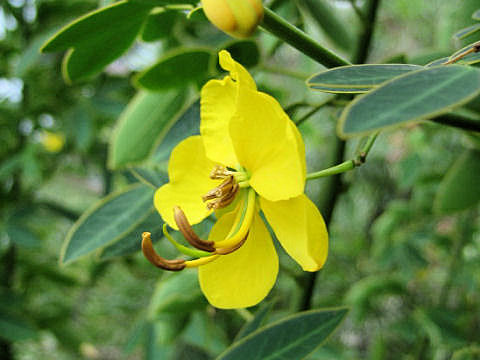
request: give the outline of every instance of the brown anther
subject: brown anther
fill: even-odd
[[[224,167],[220,165],[216,165],[210,174],[210,178],[213,179],[223,179],[232,174]]]
[[[174,219],[180,231],[189,244],[200,250],[211,252],[215,251],[212,241],[207,241],[200,239],[191,226],[186,216],[182,210],[178,206],[174,206]]]
[[[247,233],[243,239],[237,244],[234,246],[230,248],[220,248],[215,250],[215,254],[224,255],[230,254],[231,253],[239,249],[245,242],[247,238],[249,233],[247,231]]]
[[[224,196],[216,198],[215,200],[208,203],[207,205],[207,209],[218,209],[223,208],[231,204],[235,198],[236,193],[238,190],[238,184],[236,184],[232,187],[231,191]]]
[[[153,247],[152,241],[150,232],[142,232],[142,251],[147,260],[155,266],[162,269],[172,271],[180,271],[184,269],[186,265],[184,260],[179,259],[173,260],[168,260],[163,258],[157,254]]]

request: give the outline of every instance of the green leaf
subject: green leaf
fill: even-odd
[[[242,360],[246,359],[253,360],[296,359],[302,359],[312,352],[325,341],[330,334],[336,329],[349,310],[342,308],[334,309],[316,310],[299,313],[277,322],[262,328],[249,335],[233,345],[217,358],[217,360]]]
[[[66,82],[72,82],[82,80],[98,73],[107,65],[123,54],[131,45],[142,27],[148,13],[153,5],[121,1],[89,13],[66,26],[62,29],[43,45],[41,51],[45,52],[69,50],[66,55],[63,62],[63,72]]]
[[[224,44],[221,48],[227,50],[232,56],[235,60],[247,68],[253,67],[259,64],[261,57],[260,51],[256,42],[251,40],[238,40],[240,41],[235,41]],[[221,70],[220,68],[217,69]]]
[[[41,243],[39,239],[33,232],[23,225],[21,224],[10,221],[10,218],[6,227],[6,232],[11,241],[15,244],[22,247],[32,248],[36,248],[40,247]]]
[[[328,1],[322,0],[303,0],[300,2],[304,5],[308,12],[326,33],[330,39],[343,49],[350,49],[352,45],[352,40],[351,31],[348,31],[349,27],[337,15],[338,11],[332,7]]]
[[[339,126],[339,132],[342,137],[346,137],[368,133],[383,128],[396,126],[409,122],[428,119],[447,112],[466,103],[480,93],[480,71],[474,68],[460,65],[450,65],[428,68],[412,72],[393,79],[364,95],[358,97],[346,107],[340,119]]]
[[[181,50],[176,50],[172,53],[165,56],[150,68],[142,72],[135,78],[135,83],[139,86],[151,90],[161,90],[186,86],[191,83],[203,81],[209,76],[209,68],[213,53],[206,49],[183,49]]]
[[[81,216],[79,220],[75,223],[67,235],[61,254],[61,263],[65,264],[73,261],[93,251],[115,242],[126,234],[131,232],[139,223],[143,222],[145,218],[151,214],[153,206],[153,196],[154,190],[147,186],[135,184],[120,192],[112,194],[101,200]]]
[[[472,19],[479,21],[480,21],[480,9],[476,10],[472,15]]]
[[[0,311],[0,338],[12,342],[21,341],[37,337],[38,334],[36,329],[27,321],[21,317],[13,314],[7,313]]]
[[[478,23],[463,29],[457,32],[453,35],[456,39],[463,39],[479,31],[480,31],[480,23],[479,25]]]
[[[161,8],[150,13],[143,28],[141,37],[143,41],[148,42],[154,41],[170,36],[173,28],[179,16],[179,13],[175,11],[168,11],[162,8]]]
[[[338,67],[333,69],[327,70],[314,75],[307,80],[307,85],[314,90],[319,90],[324,92],[337,93],[362,93],[367,92],[372,89],[391,79],[412,71],[424,68],[418,65],[400,64],[368,64],[366,65],[358,65]]]
[[[437,212],[444,213],[448,213],[463,210],[477,204],[480,200],[480,188],[479,184],[480,164],[480,150],[466,150],[454,163],[446,174],[441,183],[437,192],[434,207]]]
[[[265,321],[267,316],[273,308],[274,303],[273,301],[263,305],[256,313],[254,318],[246,323],[240,330],[237,334],[235,338],[235,342],[243,338],[257,330]]]
[[[167,92],[158,92],[154,93],[146,92],[141,92],[136,95],[119,118],[115,132],[109,145],[109,156],[108,163],[111,168],[115,169],[123,167],[129,164],[139,163],[150,155],[156,144],[162,140],[168,131],[178,118],[178,113],[185,101],[186,95],[184,90],[172,90]]]
[[[131,172],[135,177],[146,185],[150,186],[156,189],[157,188],[168,182],[167,167],[160,164],[148,164],[144,167],[137,167],[130,169]]]
[[[150,317],[154,318],[161,313],[188,313],[195,309],[202,307],[206,304],[198,283],[197,273],[189,270],[176,273],[173,273],[167,277],[160,279],[150,302],[149,311]]]
[[[126,232],[113,243],[103,248],[99,256],[100,260],[105,260],[122,256],[130,255],[141,250],[141,234],[146,231],[150,232],[152,235],[152,239],[160,239],[163,235],[162,229],[163,221],[155,209],[152,208],[150,213],[145,220],[141,222],[130,231]]]
[[[198,100],[187,107],[176,122],[156,148],[152,160],[154,164],[157,164],[168,161],[172,149],[182,140],[190,136],[200,134],[199,123],[200,125],[200,101]]]

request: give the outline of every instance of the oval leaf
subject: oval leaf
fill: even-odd
[[[327,338],[337,327],[345,316],[348,310],[344,308],[320,310],[309,311],[297,314],[262,328],[249,335],[233,345],[217,358],[217,360],[242,360],[247,359],[251,360],[302,359],[312,352],[327,339]]]
[[[244,324],[244,325],[237,334],[234,341],[238,341],[243,338],[257,330],[261,325],[265,322],[266,318],[272,309],[275,302],[271,301],[271,302],[264,304],[256,313],[253,319]]]
[[[158,92],[156,93],[144,92],[139,93],[130,103],[120,117],[116,129],[109,147],[109,156],[108,163],[111,168],[115,169],[126,166],[128,164],[138,163],[148,157],[155,146],[165,135],[178,118],[178,113],[185,101],[186,96],[184,91],[173,90],[166,92]]]
[[[113,194],[103,199],[92,208],[82,215],[79,220],[75,223],[69,232],[65,241],[61,256],[61,262],[65,264],[73,261],[82,256],[116,241],[116,239],[123,237],[125,233],[129,233],[151,213],[153,208],[153,196],[154,190],[146,186],[136,184],[121,192]]]
[[[63,64],[63,73],[66,81],[71,82],[85,79],[101,71],[104,67],[123,54],[131,45],[139,32],[152,5],[121,1],[114,4],[92,12],[76,20],[62,29],[43,45],[41,51],[45,52],[58,51],[70,49],[64,59]]]
[[[134,82],[139,86],[151,90],[158,90],[182,87],[188,85],[189,83],[202,81],[208,77],[210,62],[212,58],[212,52],[204,49],[197,49],[195,50],[186,50],[178,51],[165,57],[148,69],[138,75]]]
[[[307,85],[314,90],[333,93],[362,93],[367,92],[377,86],[391,79],[412,71],[422,69],[420,65],[398,64],[369,64],[365,65],[356,65],[339,67],[321,72],[312,76],[311,78],[307,80]]]
[[[429,68],[409,73],[393,79],[368,93],[357,98],[345,108],[339,123],[339,133],[344,137],[368,133],[383,128],[395,126],[408,122],[431,118],[451,110],[466,103],[480,93],[480,71],[471,67],[456,65],[448,65]]]
[[[108,245],[101,250],[100,259],[104,260],[117,257],[129,255],[141,250],[141,234],[146,231],[150,232],[153,240],[160,239],[163,235],[162,229],[163,221],[158,213],[152,208],[150,213],[145,220],[141,222],[132,229],[123,234],[112,243]]]
[[[164,38],[170,35],[178,17],[179,17],[179,13],[175,11],[167,11],[162,8],[157,9],[159,10],[154,10],[147,18],[146,22],[143,28],[141,37],[143,41],[148,42],[155,41],[159,39]]]
[[[461,40],[459,39],[463,39],[479,31],[480,31],[480,23],[478,23],[458,31],[454,35],[455,38]]]
[[[480,188],[479,184],[480,174],[480,151],[476,150],[467,150],[458,158],[442,180],[435,201],[435,210],[441,213],[448,213],[462,210],[474,205],[480,201]]]

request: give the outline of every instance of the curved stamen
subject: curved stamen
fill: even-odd
[[[221,256],[219,255],[212,255],[210,256],[201,258],[193,260],[187,261],[185,263],[185,267],[188,268],[198,267],[209,263],[215,260]]]
[[[240,242],[246,237],[248,233],[252,223],[255,212],[256,203],[255,198],[256,197],[254,189],[249,189],[248,192],[243,212],[243,218],[240,218],[241,224],[237,232],[227,237],[227,239],[215,242],[215,248],[228,248],[236,246]]]
[[[151,239],[151,233],[147,232],[142,232],[142,251],[147,260],[155,266],[161,268],[165,270],[174,271],[179,271],[183,270],[186,266],[185,261],[180,259],[172,260],[168,260],[163,258],[157,254],[153,247]]]
[[[182,233],[185,238],[191,245],[200,250],[203,250],[209,252],[214,252],[215,250],[214,243],[211,241],[206,241],[199,238],[192,228],[185,215],[183,211],[178,206],[174,206],[174,219],[179,229]]]
[[[193,249],[187,247],[180,244],[174,240],[172,236],[168,233],[167,226],[167,224],[163,224],[163,233],[165,237],[178,251],[188,256],[195,257],[204,257],[209,256],[212,254],[210,253],[205,251]]]
[[[248,236],[248,232],[247,231],[247,235],[238,243],[234,246],[230,248],[217,248],[215,252],[215,254],[224,255],[226,255],[236,251],[237,250],[244,244]]]

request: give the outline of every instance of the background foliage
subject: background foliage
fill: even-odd
[[[207,79],[220,75],[215,53],[224,47],[253,73],[261,89],[274,95],[297,122],[306,142],[308,169],[313,172],[354,156],[359,140],[338,141],[335,125],[344,102],[327,94],[308,90],[304,80],[325,68],[270,35],[259,31],[252,40],[235,41],[212,27],[198,11],[187,19],[184,13],[168,9],[151,13],[151,5],[176,1],[117,2],[113,14],[84,22],[49,41],[40,55],[40,47],[66,23],[113,2],[92,0],[7,0],[0,4],[0,257],[0,353],[7,359],[75,359],[81,357],[95,359],[211,359],[222,353],[232,343],[259,326],[281,320],[299,310],[348,306],[351,310],[336,333],[310,359],[479,359],[480,302],[479,135],[432,123],[413,124],[382,132],[363,166],[340,177],[314,180],[308,184],[308,194],[321,206],[335,198],[336,205],[321,209],[328,222],[331,239],[328,263],[316,278],[305,274],[283,253],[278,283],[266,301],[249,312],[221,311],[209,307],[199,290],[194,271],[171,275],[156,270],[138,253],[140,232],[150,230],[158,240],[162,223],[150,200],[154,189],[167,180],[165,173],[169,152],[179,139],[198,132],[198,90]],[[366,18],[368,6],[376,1],[268,1],[267,6],[354,62],[424,64],[449,55],[480,38],[479,31],[461,39],[451,36],[461,29],[478,24],[471,16],[479,8],[476,0],[462,2],[393,0],[381,2],[376,19]],[[46,137],[49,132],[66,139],[63,147],[52,152]],[[477,96],[462,110],[478,121],[479,100]],[[374,29],[371,45],[364,45],[362,35]],[[163,253],[174,256],[170,247],[159,240]],[[196,230],[207,233],[208,223]],[[143,133],[139,124],[148,125]]]

